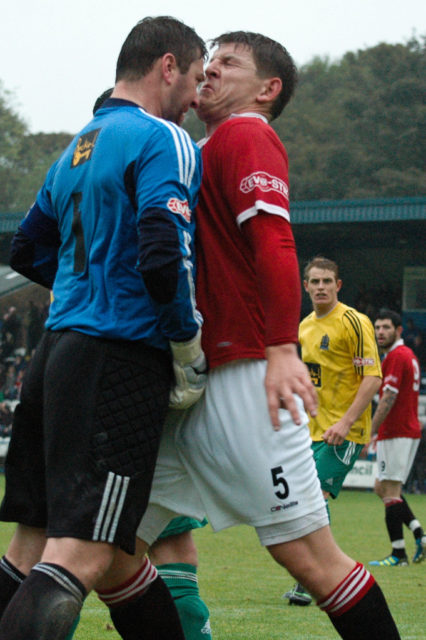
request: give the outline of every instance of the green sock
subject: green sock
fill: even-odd
[[[69,633],[66,638],[66,640],[72,640],[74,633],[79,623],[80,619],[80,613],[75,619],[71,629]]]
[[[200,596],[198,587],[197,568],[193,565],[182,563],[174,563],[156,566],[160,575],[169,589],[176,605],[184,632],[186,640],[211,640],[211,633],[208,608]]]

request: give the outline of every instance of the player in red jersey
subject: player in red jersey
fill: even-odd
[[[403,524],[410,528],[414,536],[416,547],[412,562],[421,562],[426,556],[426,539],[420,523],[415,517],[404,497],[401,493],[402,487],[408,476],[420,442],[421,430],[418,414],[418,401],[420,382],[420,369],[418,360],[413,351],[405,345],[401,338],[402,326],[400,315],[392,311],[382,310],[375,321],[375,331],[378,344],[385,356],[382,362],[383,380],[380,392],[380,400],[372,420],[372,435],[378,431],[377,443],[378,476],[375,486],[375,492],[384,502],[386,523],[392,546],[391,554],[382,560],[370,561],[371,566],[403,566],[408,564],[403,533]]]
[[[309,412],[316,414],[316,402],[306,367],[296,354],[301,292],[298,263],[290,222],[287,152],[268,122],[278,116],[292,95],[297,75],[291,58],[281,45],[257,33],[235,32],[222,35],[214,41],[215,50],[206,71],[206,80],[201,87],[198,115],[206,124],[207,139],[202,142],[204,171],[197,212],[197,300],[204,317],[203,347],[211,367],[205,395],[174,429],[165,428],[148,513],[137,533],[145,541],[160,507],[201,517],[204,509],[214,531],[244,522],[255,528],[261,542],[277,562],[285,567],[312,592],[343,638],[400,638],[380,589],[365,568],[344,554],[333,540],[311,452],[307,420],[300,397]],[[198,491],[193,500],[190,482]],[[197,513],[197,497],[202,510]]]
[[[366,569],[343,553],[333,540],[312,454],[304,404],[313,415],[316,410],[315,392],[306,367],[296,355],[301,293],[298,261],[289,219],[287,151],[268,123],[279,115],[293,93],[297,72],[287,51],[278,43],[257,33],[235,32],[222,35],[214,41],[215,50],[206,71],[206,81],[200,89],[198,116],[205,122],[208,137],[202,146],[204,172],[197,213],[197,297],[204,316],[203,344],[210,366],[205,398],[180,417],[170,414],[164,431],[147,514],[138,530],[138,537],[147,543],[153,542],[174,512],[200,519],[206,514],[214,530],[244,523],[254,527],[262,545],[266,547],[273,558],[308,588],[342,637],[348,640],[362,637],[395,639],[400,638],[380,588]]]

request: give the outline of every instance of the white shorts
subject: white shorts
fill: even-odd
[[[415,457],[421,439],[405,438],[391,438],[393,439],[377,440],[377,453],[378,477],[379,481],[384,480],[400,481],[403,485],[407,479]]]
[[[300,426],[294,424],[288,411],[280,410],[281,430],[274,431],[270,421],[263,384],[267,363],[262,360],[242,360],[215,369],[209,374],[206,391],[202,399],[188,412],[171,412],[168,417],[156,467],[149,506],[138,530],[138,536],[151,544],[157,528],[159,534],[174,514],[182,514],[201,519],[206,515],[212,527],[216,531],[238,524],[247,524],[255,527],[263,544],[272,544],[296,539],[327,525],[328,518],[313,458],[307,420],[301,400],[296,398],[303,420]]]

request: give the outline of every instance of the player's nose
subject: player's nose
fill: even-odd
[[[212,60],[208,65],[205,70],[205,74],[207,79],[208,79],[212,77],[218,77],[219,73],[219,66],[216,61]]]
[[[190,104],[190,107],[194,109],[197,109],[199,106],[199,97],[198,90]]]

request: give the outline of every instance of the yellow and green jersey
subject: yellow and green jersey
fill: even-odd
[[[318,318],[314,311],[302,321],[299,328],[299,339],[302,350],[302,358],[308,367],[312,381],[318,393],[319,404],[317,417],[311,417],[309,423],[312,440],[318,441],[329,427],[341,419],[353,402],[364,376],[382,376],[379,356],[372,324],[367,316],[344,304],[339,302],[333,310],[325,316]],[[369,406],[351,428],[347,439],[356,443],[363,444],[369,441],[371,428],[371,407]]]

